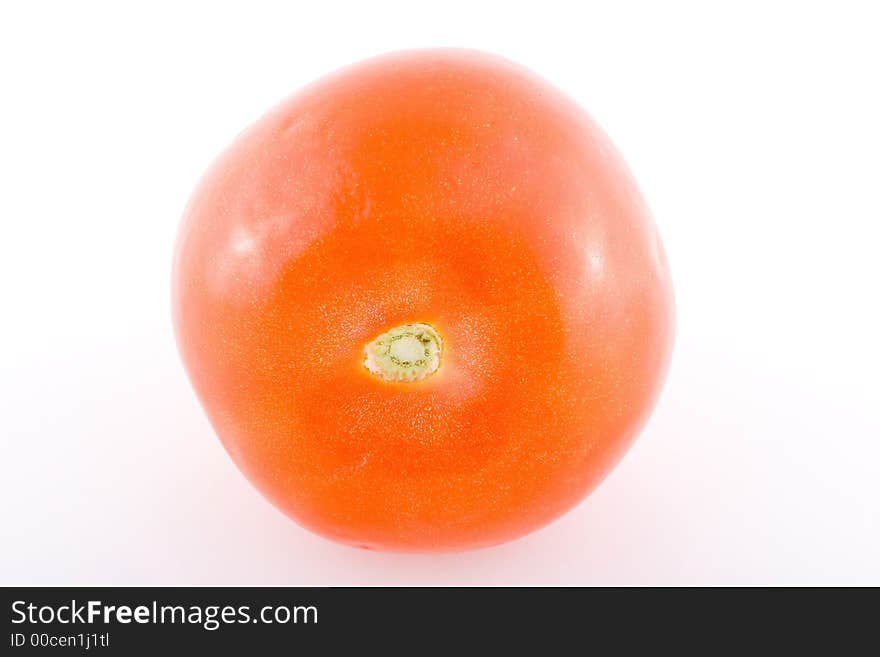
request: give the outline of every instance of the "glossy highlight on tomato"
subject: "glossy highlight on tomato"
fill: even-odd
[[[173,316],[179,348],[196,393],[226,449],[247,478],[282,511],[317,534],[358,547],[398,551],[445,551],[484,547],[513,539],[549,523],[583,499],[619,460],[650,415],[665,377],[673,339],[673,295],[664,252],[647,207],[629,171],[609,139],[574,102],[532,73],[502,58],[470,51],[429,50],[390,54],[345,68],[301,89],[244,131],[207,171],[186,208],[178,238],[173,275]]]

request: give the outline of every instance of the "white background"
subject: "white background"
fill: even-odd
[[[350,584],[880,584],[880,291],[880,38],[872,3],[484,3],[471,2],[166,4],[4,3],[0,13],[0,365],[0,584],[225,583]],[[214,156],[237,132],[298,86],[347,63],[393,49],[437,45],[474,47],[499,53],[527,65],[578,99],[615,140],[640,181],[665,241],[676,287],[679,329],[672,369],[659,407],[637,444],[599,490],[564,518],[524,539],[490,550],[437,556],[368,553],[329,543],[299,528],[263,500],[239,474],[215,438],[186,380],[172,338],[169,308],[170,263],[176,225],[193,184]]]

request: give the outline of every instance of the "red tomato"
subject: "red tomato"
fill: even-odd
[[[240,135],[205,174],[186,210],[179,236],[173,276],[173,311],[178,341],[191,381],[219,437],[238,466],[260,491],[289,516],[323,536],[364,548],[406,551],[474,549],[510,540],[542,526],[577,504],[616,464],[648,417],[660,390],[670,356],[673,328],[673,292],[660,239],[634,181],[609,139],[574,102],[528,71],[497,57],[463,51],[417,51],[376,58],[333,74],[294,94]]]

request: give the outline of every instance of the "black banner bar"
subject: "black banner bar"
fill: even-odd
[[[765,649],[774,641],[788,649],[805,639],[814,649],[826,644],[838,655],[845,644],[867,649],[876,619],[876,591],[864,591],[873,602],[865,605],[857,591],[789,589],[713,589],[381,588],[127,588],[3,588],[5,629],[2,654],[16,655],[38,651],[65,654],[128,655],[219,651],[223,654],[263,654],[258,651],[331,655],[356,648],[373,654],[433,652],[442,649],[470,655],[478,644],[497,650],[505,646],[536,649],[538,654],[565,654],[614,648],[613,652],[627,652],[652,647],[701,647],[712,654],[716,648]]]

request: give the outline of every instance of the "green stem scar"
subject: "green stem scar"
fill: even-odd
[[[415,323],[398,326],[382,334],[366,345],[364,352],[364,365],[373,374],[386,381],[401,382],[409,382],[421,380],[434,373],[439,368],[442,341],[435,329],[427,324]]]

